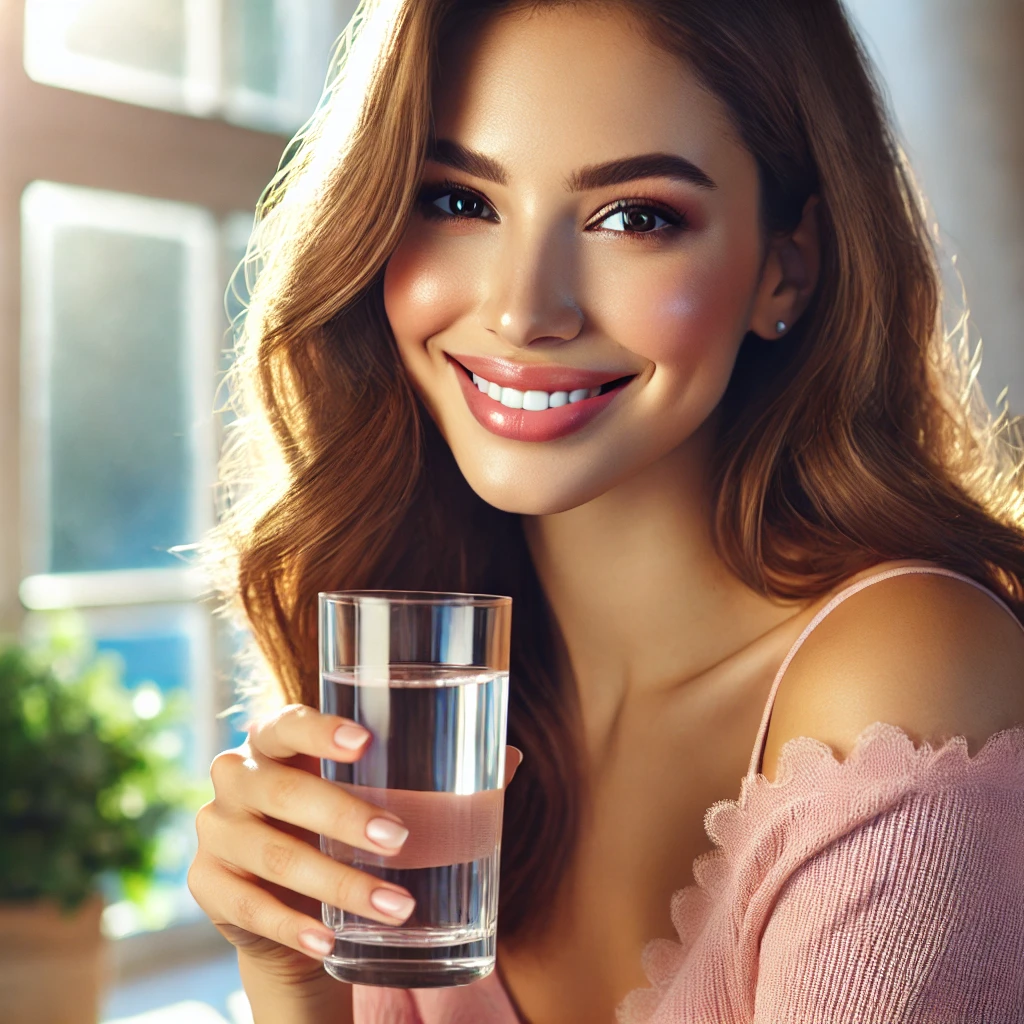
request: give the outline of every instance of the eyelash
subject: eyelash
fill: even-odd
[[[612,232],[646,244],[662,241],[689,226],[686,217],[659,203],[641,196],[619,198],[595,219],[597,225],[616,213],[637,209],[652,212],[666,221],[668,225],[645,232],[624,230]],[[449,179],[423,186],[417,200],[421,212],[425,217],[446,222],[465,221],[490,218],[462,217],[444,212],[435,205],[436,200],[450,193],[473,197],[490,208],[490,204],[476,191]]]

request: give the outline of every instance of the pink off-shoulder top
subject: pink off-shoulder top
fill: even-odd
[[[693,861],[695,883],[673,893],[670,912],[679,940],[653,939],[642,951],[642,965],[651,987],[631,991],[615,1011],[618,1024],[1022,1024],[1024,1020],[1024,725],[995,732],[972,758],[964,736],[954,736],[934,750],[927,742],[918,749],[901,728],[879,721],[866,728],[842,763],[822,741],[803,736],[784,743],[773,783],[759,772],[774,696],[791,659],[813,629],[843,601],[864,588],[907,572],[953,576],[983,591],[1012,615],[1000,598],[970,578],[943,568],[914,566],[885,570],[843,589],[814,618],[790,650],[773,682],[739,799],[718,801],[705,812],[704,827],[716,848]],[[354,986],[356,1024],[522,1024],[496,972],[470,985],[444,989],[408,990]]]

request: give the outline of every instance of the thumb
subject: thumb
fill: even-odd
[[[523,759],[523,752],[514,746],[507,744],[506,751],[506,758],[504,786],[507,786],[514,776]]]

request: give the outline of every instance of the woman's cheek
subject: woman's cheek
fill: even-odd
[[[383,288],[385,311],[395,337],[404,356],[413,348],[423,348],[427,340],[448,328],[460,317],[466,297],[465,277],[451,261],[434,251],[434,247],[412,241],[402,242],[392,255],[385,269]]]
[[[653,271],[618,278],[618,287],[604,290],[602,299],[604,330],[622,346],[662,367],[690,364],[709,350],[721,352],[739,344],[744,332],[741,317],[749,301],[748,284],[738,286],[737,275],[719,271],[705,265],[696,268],[690,263],[683,265],[674,262]]]

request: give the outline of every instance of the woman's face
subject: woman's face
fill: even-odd
[[[565,7],[540,12],[501,14],[447,55],[434,109],[436,146],[425,167],[421,199],[384,275],[385,307],[404,365],[470,485],[487,502],[506,511],[544,515],[582,505],[686,445],[719,404],[755,309],[764,256],[756,163],[731,129],[724,107],[679,61],[649,44],[624,12]]]

